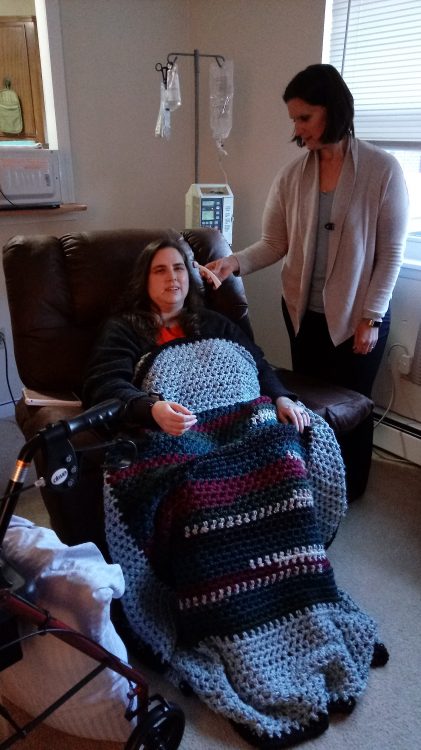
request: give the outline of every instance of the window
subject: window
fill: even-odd
[[[393,154],[397,158],[401,165],[404,172],[408,189],[410,200],[410,212],[409,231],[405,256],[405,261],[413,261],[421,263],[421,143],[418,149],[414,148],[413,150],[395,147],[386,147],[386,150]]]
[[[8,81],[11,89],[18,92],[22,114],[21,130],[13,135],[0,131],[0,145],[7,144],[14,141],[19,145],[45,143],[44,126],[44,108],[40,62],[36,23],[35,17],[23,17],[1,16],[2,7],[0,2],[0,31],[1,69],[4,76],[1,87]]]
[[[42,84],[44,103],[44,118],[45,136],[43,140],[48,144],[48,148],[58,151],[62,199],[63,203],[74,203],[74,197],[73,176],[68,119],[63,54],[62,50],[59,0],[33,0],[33,7],[29,9],[36,17],[38,36],[39,53],[42,76]],[[2,4],[0,0],[0,10]],[[6,150],[6,145],[2,149]]]
[[[327,0],[323,61],[332,63],[342,74],[354,97],[355,107],[355,127],[357,136],[375,143],[393,154],[401,164],[406,178],[410,199],[410,222],[406,258],[421,261],[421,56],[420,48],[421,28],[421,0]]]

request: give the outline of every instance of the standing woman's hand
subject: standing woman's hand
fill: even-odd
[[[239,272],[239,265],[238,260],[234,254],[231,255],[220,258],[205,265],[205,267],[214,273],[221,282],[225,280],[231,273]]]
[[[375,348],[378,338],[378,327],[371,327],[366,320],[362,320],[358,325],[354,335],[353,353],[365,355],[371,352]]]

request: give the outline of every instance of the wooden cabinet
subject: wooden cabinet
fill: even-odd
[[[22,111],[24,128],[20,134],[12,135],[0,132],[0,140],[23,140],[32,139],[45,145],[45,129],[43,91],[36,22],[35,17],[0,17],[0,88],[4,88],[4,80],[8,78],[11,82],[11,88],[19,95]]]

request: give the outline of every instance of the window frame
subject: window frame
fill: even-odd
[[[63,203],[74,203],[75,199],[70,135],[63,53],[59,0],[35,0],[35,9],[36,13],[43,83],[46,121],[49,148],[58,151],[62,199]]]

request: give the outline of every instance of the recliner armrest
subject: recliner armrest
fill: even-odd
[[[289,389],[297,394],[299,399],[310,409],[325,418],[338,436],[349,432],[366,419],[372,411],[374,405],[371,399],[358,392],[298,374],[284,368],[280,368],[276,370],[281,380]]]

